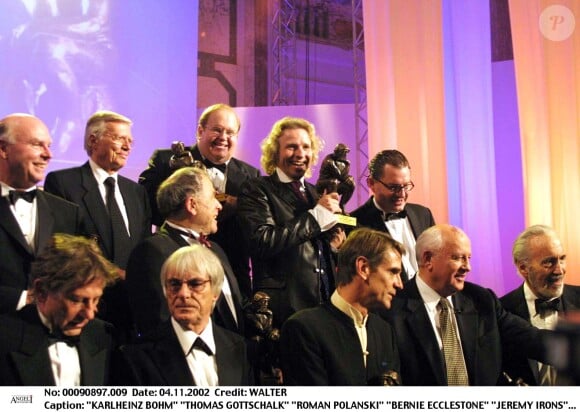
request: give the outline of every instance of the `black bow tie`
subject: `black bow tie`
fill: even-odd
[[[59,342],[63,342],[67,344],[67,345],[71,347],[77,347],[80,341],[80,335],[71,336],[63,334],[61,331],[57,331],[59,332],[54,332],[49,334],[49,345],[55,344],[55,343]]]
[[[226,163],[218,164],[216,164],[207,159],[205,159],[204,158],[203,163],[206,167],[207,168],[215,168],[219,170],[223,173],[225,174],[227,166]]]
[[[547,301],[548,300],[536,299],[535,302],[535,308],[537,313],[541,315],[549,314],[548,310],[549,311],[560,311],[562,310],[560,297],[555,299]]]
[[[207,344],[199,337],[197,337],[192,346],[191,350],[196,349],[200,350],[206,353],[207,355],[212,356],[213,354],[211,350]]]
[[[35,189],[28,191],[10,190],[8,196],[10,201],[12,205],[14,205],[18,199],[22,199],[30,203],[32,203],[37,193],[37,189]]]
[[[402,211],[394,213],[387,213],[385,216],[385,221],[392,220],[401,219],[405,219],[407,216],[407,214],[405,210],[402,210]]]

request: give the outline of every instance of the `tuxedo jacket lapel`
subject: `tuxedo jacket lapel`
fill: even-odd
[[[130,217],[135,216],[139,216],[140,214],[138,206],[136,202],[137,198],[131,192],[132,190],[129,186],[127,181],[122,176],[118,176],[118,184],[121,195],[122,195],[125,206],[129,224],[129,230],[132,238],[135,234],[143,232],[143,228],[136,227],[141,222],[135,221],[137,220]]]
[[[0,216],[3,216],[0,220],[0,224],[7,234],[13,238],[26,252],[32,256],[33,253],[30,247],[26,241],[19,225],[10,208],[8,201],[6,197],[0,197]]]
[[[415,238],[416,239],[422,231],[420,227],[419,219],[413,208],[407,207],[405,209],[413,234]]]
[[[243,371],[240,367],[242,363],[240,361],[239,354],[231,341],[227,337],[222,330],[214,325],[213,330],[216,347],[216,359],[219,383],[220,386],[228,386],[239,385],[240,382],[243,381],[242,377]]]
[[[161,325],[159,338],[152,353],[152,359],[157,366],[165,382],[175,382],[174,385],[179,386],[186,386],[195,384],[194,379],[189,368],[181,347],[169,320]]]
[[[110,224],[107,209],[99,190],[98,183],[93,174],[88,162],[81,167],[81,185],[84,190],[83,200],[85,208],[88,212],[91,220],[94,224],[98,232],[90,235],[97,235],[100,243],[102,244],[107,256],[113,256],[113,246],[111,241],[112,237]]]
[[[20,313],[23,319],[27,320],[23,328],[22,342],[18,351],[13,351],[10,355],[19,374],[22,381],[30,385],[54,386],[56,383],[52,374],[51,362],[48,353],[48,338],[34,305],[29,305],[22,309]]]
[[[406,303],[406,309],[412,314],[406,318],[407,327],[410,332],[414,336],[418,346],[420,346],[426,355],[430,365],[430,369],[434,371],[438,385],[447,385],[445,378],[444,360],[432,325],[417,287],[415,277],[404,286],[409,289],[409,297]]]
[[[80,335],[80,343],[78,351],[82,374],[81,378],[83,386],[96,386],[103,385],[107,380],[107,347],[105,343],[96,336],[93,330],[88,324]]]
[[[53,212],[50,207],[45,198],[45,194],[38,190],[37,197],[37,217],[36,232],[37,230],[36,239],[37,239],[36,244],[35,254],[39,254],[49,242],[53,232],[54,220]]]
[[[182,236],[179,232],[179,231],[168,225],[164,223],[159,230],[160,234],[163,234],[167,236],[172,239],[175,243],[181,247],[188,246],[189,246],[189,244]]]
[[[457,292],[453,297],[455,316],[458,326],[466,367],[468,372],[468,376],[473,377],[477,375],[474,367],[478,355],[477,350],[477,336],[479,325],[479,317],[472,300],[466,298],[461,292]]]

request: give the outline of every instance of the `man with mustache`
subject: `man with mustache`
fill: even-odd
[[[96,240],[102,249],[105,256],[121,269],[120,275],[123,279],[130,252],[138,243],[151,234],[151,212],[147,195],[143,187],[129,179],[120,175],[119,171],[125,166],[133,145],[133,138],[131,130],[132,121],[123,115],[109,111],[97,111],[88,119],[85,130],[84,147],[89,157],[88,161],[81,166],[52,172],[46,176],[45,190],[72,202],[79,206],[84,216],[88,234]],[[114,324],[122,335],[123,341],[132,337],[132,326],[125,283],[122,281],[106,292],[100,317]]]
[[[471,243],[466,234],[459,228],[444,223],[427,228],[417,239],[416,248],[419,271],[394,298],[391,309],[381,313],[395,330],[401,361],[401,380],[406,385],[431,386],[437,385],[462,386],[484,386],[502,383],[502,356],[510,356],[520,353],[530,358],[546,361],[546,350],[544,339],[551,333],[534,327],[527,322],[505,310],[494,293],[490,290],[466,281],[467,275],[471,269]]]
[[[233,386],[250,385],[251,381],[251,369],[248,363],[244,338],[215,324],[210,316],[221,294],[221,290],[224,279],[224,272],[222,264],[216,255],[209,249],[199,244],[194,244],[176,250],[163,265],[159,276],[170,317],[162,322],[159,327],[137,344],[121,347],[122,360],[118,365],[120,370],[118,376],[121,384],[144,386],[184,386],[188,385],[205,386]]]
[[[533,225],[522,232],[514,242],[513,251],[513,258],[518,272],[524,279],[523,284],[500,299],[505,309],[515,314],[541,329],[548,329],[552,330],[556,327],[559,315],[580,310],[580,287],[565,284],[566,268],[566,255],[559,237],[552,228],[544,225]],[[504,359],[506,372],[515,380],[522,379],[527,385],[542,385],[546,386],[558,384],[555,372],[551,366],[541,364],[520,354],[513,354]]]
[[[370,311],[379,308],[390,308],[392,299],[403,287],[401,279],[401,257],[405,247],[385,233],[363,227],[351,233],[338,252],[337,287],[328,303],[315,308],[305,309],[291,316],[283,326],[280,345],[284,383],[288,385],[337,385],[342,386],[379,385],[384,384],[383,380],[390,377],[390,384],[398,384],[399,356],[395,337],[390,325]]]
[[[251,292],[251,282],[248,250],[245,245],[238,241],[240,229],[237,220],[237,199],[240,193],[241,187],[244,182],[260,175],[259,170],[233,156],[238,142],[238,137],[241,126],[239,118],[233,108],[225,104],[216,104],[206,108],[198,119],[196,144],[185,149],[184,155],[189,156],[191,160],[202,161],[206,167],[213,185],[218,193],[218,197],[223,207],[219,217],[218,226],[219,230],[209,238],[218,243],[224,250],[233,268],[243,293],[248,296]],[[163,216],[157,207],[155,199],[157,191],[162,182],[171,175],[177,166],[172,167],[173,150],[165,149],[155,150],[151,157],[148,168],[142,172],[139,178],[139,183],[145,187],[148,193],[153,213],[153,224],[160,226],[167,216]]]
[[[28,114],[15,113],[0,120],[0,290],[0,314],[20,309],[32,300],[28,293],[30,264],[48,243],[53,233],[85,234],[81,222],[81,214],[78,206],[38,189],[36,185],[44,179],[44,174],[52,155],[50,148],[52,141],[48,128],[40,119]]]
[[[238,211],[243,235],[248,243],[252,259],[254,290],[265,292],[271,297],[270,306],[274,315],[274,327],[280,327],[289,316],[298,310],[315,306],[329,300],[335,287],[333,249],[338,249],[346,237],[342,229],[337,230],[330,239],[324,234],[335,226],[338,220],[336,214],[341,212],[338,193],[324,193],[318,196],[315,186],[305,181],[305,177],[310,177],[312,166],[316,163],[321,146],[320,138],[316,134],[314,125],[304,119],[285,117],[275,123],[268,137],[262,142],[261,165],[268,175],[246,182],[238,201]]]
[[[32,264],[31,280],[32,284],[31,290],[35,303],[27,305],[20,311],[0,316],[0,385],[17,386],[93,386],[109,384],[111,356],[114,347],[113,326],[95,318],[103,289],[118,278],[117,268],[104,257],[95,242],[89,239],[63,234],[55,234],[49,244]]]

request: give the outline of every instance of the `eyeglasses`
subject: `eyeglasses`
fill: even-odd
[[[184,280],[173,278],[166,281],[166,287],[171,293],[176,294],[181,290],[183,283],[187,284],[187,286],[190,292],[200,292],[204,290],[206,283],[211,282],[211,279],[204,279],[206,280],[198,279],[192,279]]]
[[[226,129],[221,127],[215,126],[213,127],[205,127],[206,130],[209,130],[210,133],[215,136],[220,136],[225,133],[225,134],[227,138],[231,138],[237,136],[238,132],[230,129]]]
[[[380,183],[387,189],[393,193],[398,193],[401,191],[409,192],[414,188],[414,184],[412,181],[403,185],[393,184],[387,184],[381,181],[382,180],[374,179]]]

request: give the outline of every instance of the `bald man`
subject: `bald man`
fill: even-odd
[[[28,114],[16,113],[7,116],[0,120],[0,313],[10,312],[21,308],[30,302],[27,291],[31,263],[49,241],[52,233],[84,234],[79,208],[74,204],[37,189],[36,185],[44,179],[46,169],[52,156],[50,148],[52,141],[48,128],[40,119]]]

